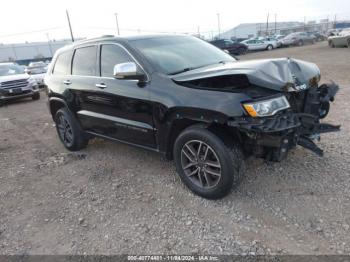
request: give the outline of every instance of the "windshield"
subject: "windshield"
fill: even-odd
[[[214,46],[204,41],[194,37],[180,36],[172,36],[168,37],[160,37],[134,40],[130,41],[131,45],[138,49],[147,59],[163,73],[170,75],[217,63],[236,61],[233,57]]]
[[[0,76],[7,76],[11,75],[24,74],[24,69],[21,67],[15,64],[0,64]]]
[[[46,73],[47,69],[46,67],[32,67],[27,69],[29,69],[30,70],[30,74],[42,74]]]

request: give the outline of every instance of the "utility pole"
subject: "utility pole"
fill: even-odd
[[[197,29],[197,33],[199,38],[200,38],[200,27],[198,25]]]
[[[53,53],[50,41],[49,34],[50,33],[46,33],[47,38],[48,40],[48,44],[51,56],[52,57],[53,57]]]
[[[304,15],[304,31],[306,31],[306,17]]]
[[[277,33],[277,14],[275,14],[275,36]]]
[[[267,15],[266,31],[266,36],[268,36],[269,20],[269,12]]]
[[[69,28],[70,29],[71,39],[73,43],[74,41],[73,33],[72,29],[69,15],[68,10],[67,9],[66,12]]]
[[[334,28],[333,26],[334,30],[336,27],[336,23],[337,15],[335,13],[334,18]]]
[[[117,33],[118,37],[120,35],[119,24],[118,19],[118,15],[119,14],[115,13],[116,21]]]
[[[221,14],[217,13],[218,28],[218,36],[219,40],[221,37],[220,36],[221,32],[220,27],[220,15]]]

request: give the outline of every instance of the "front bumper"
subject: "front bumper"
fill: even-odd
[[[7,90],[1,90],[0,88],[0,100],[3,101],[7,101],[19,99],[24,98],[31,97],[36,93],[40,91],[37,89],[31,89],[23,90],[17,93],[11,93]]]
[[[298,145],[308,149],[322,157],[323,151],[314,142],[314,140],[320,140],[320,134],[328,132],[340,131],[340,126],[319,122],[323,118],[329,113],[329,103],[333,101],[339,87],[333,83],[323,85],[319,87],[312,87],[304,92],[306,93],[298,99],[303,99],[302,103],[300,103],[287,110],[278,113],[273,116],[260,118],[245,117],[229,121],[228,125],[239,129],[249,140],[245,145],[250,151],[259,156],[261,156],[273,161],[279,161],[285,157],[290,149]],[[290,100],[293,95],[291,94]]]

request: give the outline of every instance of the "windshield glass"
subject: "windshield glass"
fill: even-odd
[[[204,41],[194,37],[180,36],[172,36],[168,37],[158,37],[146,39],[130,40],[131,45],[138,49],[147,59],[163,73],[171,75],[174,74],[213,64],[225,62],[236,61],[233,57],[214,46]]]
[[[30,74],[42,74],[46,73],[47,69],[46,71],[46,67],[33,67],[31,68],[27,68],[30,70]]]
[[[11,75],[24,74],[24,68],[21,67],[15,64],[0,64],[0,76],[7,76]]]

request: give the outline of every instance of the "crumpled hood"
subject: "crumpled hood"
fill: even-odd
[[[26,80],[30,78],[31,77],[27,74],[18,74],[16,75],[0,76],[0,83],[3,82],[18,80]]]
[[[308,88],[310,79],[320,76],[320,69],[313,63],[307,62],[300,60],[288,58],[278,58],[276,59],[270,59],[256,60],[231,62],[223,64],[212,65],[207,67],[200,68],[176,75],[172,79],[177,82],[182,82],[206,78],[227,75],[243,74],[247,76],[250,83],[259,86],[280,91],[284,91],[286,86],[293,85],[297,86],[304,85],[303,89]]]

